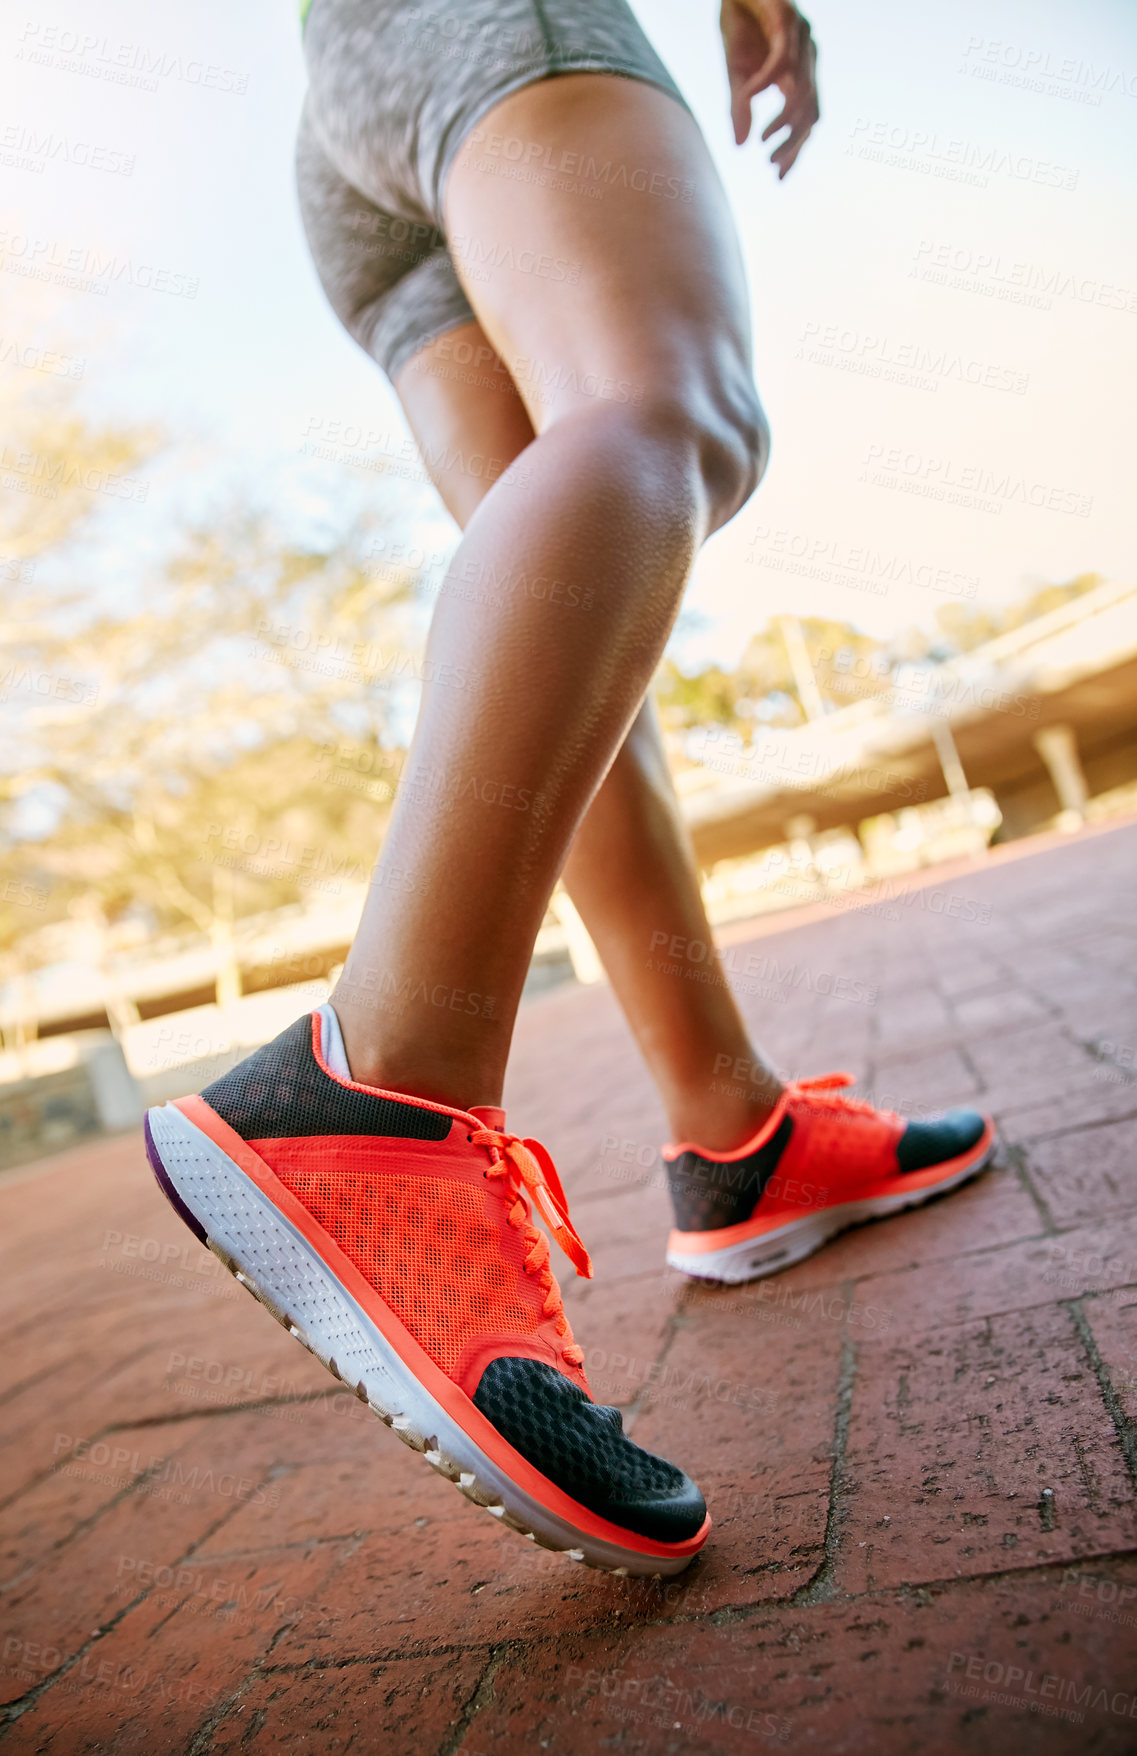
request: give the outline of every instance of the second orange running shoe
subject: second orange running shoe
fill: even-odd
[[[994,1139],[993,1123],[972,1109],[957,1109],[924,1121],[910,1121],[845,1094],[854,1081],[852,1074],[836,1073],[788,1085],[764,1127],[733,1153],[715,1153],[689,1142],[663,1148],[678,1223],[668,1242],[667,1264],[693,1277],[737,1283],[779,1272],[809,1255],[848,1227],[913,1207],[955,1187],[978,1172],[989,1159]]]
[[[533,1206],[579,1272],[590,1277],[592,1265],[570,1220],[558,1174],[542,1146],[508,1133],[501,1110],[463,1111],[359,1084],[329,1070],[323,1032],[335,1023],[320,1008],[197,1095],[148,1112],[146,1147],[156,1179],[183,1220],[270,1312],[409,1445],[472,1500],[539,1544],[594,1566],[635,1575],[672,1575],[688,1565],[711,1526],[700,1490],[679,1468],[639,1448],[624,1434],[619,1410],[595,1405],[549,1263],[549,1239],[530,1222]]]

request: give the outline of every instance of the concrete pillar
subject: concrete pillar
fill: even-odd
[[[604,970],[594,944],[574,904],[562,888],[557,888],[551,900],[552,912],[564,933],[574,974],[578,982],[588,986],[604,980]]]
[[[1033,741],[1047,768],[1061,807],[1060,827],[1077,827],[1083,820],[1089,793],[1078,752],[1075,732],[1069,724],[1057,724],[1040,729],[1034,736]]]
[[[933,723],[933,738],[950,797],[966,800],[970,798],[970,790],[949,725],[945,719],[935,719]]]
[[[121,1043],[109,1037],[104,1041],[95,1042],[88,1054],[87,1065],[99,1118],[103,1127],[109,1131],[117,1131],[135,1127],[141,1122],[144,1108],[141,1089],[128,1068]]]
[[[800,703],[807,720],[811,722],[825,718],[825,705],[820,693],[800,623],[796,616],[784,614],[778,620],[790,662]]]

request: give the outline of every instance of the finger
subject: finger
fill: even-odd
[[[731,115],[736,145],[742,146],[750,136],[752,118],[750,98],[744,86],[732,86],[731,97]]]
[[[790,106],[787,101],[780,114],[762,131],[761,139],[764,143],[784,127],[789,124],[792,119],[790,115]]]
[[[769,51],[765,60],[750,81],[753,90],[762,90],[775,81],[776,76],[783,66],[788,46],[788,38],[784,23],[774,27],[770,40]]]
[[[784,128],[810,127],[816,118],[815,99],[813,94],[808,88],[800,89],[795,85],[789,83],[783,90],[784,101],[782,111],[764,128],[761,139],[767,141]]]
[[[784,178],[795,162],[811,130],[811,125],[793,132],[771,155],[771,162],[777,166],[779,181]]]

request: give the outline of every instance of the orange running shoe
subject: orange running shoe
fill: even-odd
[[[772,1274],[798,1262],[848,1227],[910,1208],[954,1188],[980,1170],[990,1156],[994,1135],[993,1122],[970,1109],[956,1109],[924,1121],[913,1121],[842,1094],[842,1089],[855,1083],[852,1074],[838,1073],[790,1084],[760,1132],[732,1153],[715,1153],[688,1142],[663,1148],[678,1227],[669,1238],[667,1264],[693,1277],[738,1283]]]
[[[595,1405],[549,1263],[550,1241],[531,1222],[531,1201],[578,1271],[590,1277],[592,1265],[572,1224],[557,1173],[544,1147],[506,1132],[503,1111],[485,1108],[467,1112],[362,1085],[330,1071],[325,1052],[339,1028],[327,1006],[302,1019],[198,1095],[151,1110],[146,1119],[147,1154],[161,1187],[185,1223],[268,1310],[409,1445],[469,1498],[541,1545],[596,1567],[639,1575],[671,1575],[687,1566],[711,1528],[701,1492],[680,1469],[634,1445],[624,1434],[619,1411]]]

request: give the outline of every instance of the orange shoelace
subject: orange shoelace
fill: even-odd
[[[549,1152],[538,1142],[484,1127],[468,1136],[471,1143],[489,1150],[491,1161],[486,1177],[507,1179],[515,1198],[507,1216],[509,1224],[522,1232],[529,1249],[524,1261],[525,1272],[534,1275],[545,1294],[543,1314],[556,1319],[557,1334],[570,1337],[563,1354],[572,1365],[583,1365],[584,1351],[574,1342],[557,1285],[550,1268],[550,1248],[547,1236],[532,1224],[523,1191],[527,1191],[578,1274],[591,1279],[593,1271],[590,1258],[569,1217],[567,1199]]]
[[[842,1114],[866,1113],[894,1120],[901,1120],[894,1112],[881,1109],[864,1100],[838,1095],[838,1090],[855,1085],[856,1079],[852,1073],[842,1071],[789,1083],[786,1090],[787,1098],[799,1097],[816,1107],[828,1108]]]

